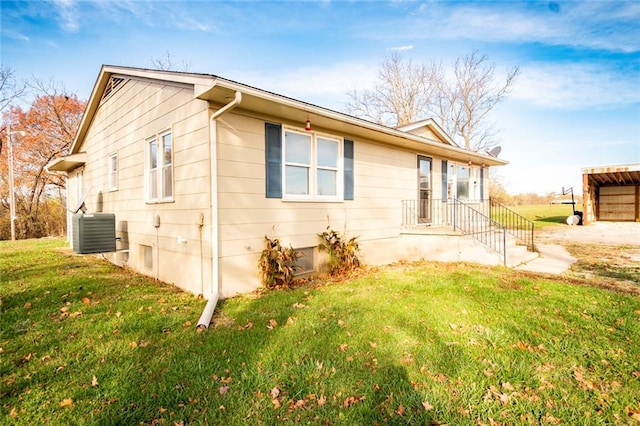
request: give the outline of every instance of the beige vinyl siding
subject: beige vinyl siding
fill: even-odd
[[[95,211],[101,206],[102,212],[116,212],[117,235],[124,240],[117,245],[117,249],[129,249],[128,266],[142,273],[149,274],[169,283],[176,283],[182,288],[197,294],[209,289],[211,278],[211,220],[208,103],[193,98],[193,89],[183,87],[129,79],[99,107],[80,151],[86,151],[88,156],[84,174],[85,187],[91,187],[88,203],[89,211]],[[148,138],[166,130],[172,131],[174,202],[150,204],[145,201],[145,178],[146,142]],[[118,191],[108,192],[108,154],[118,152]],[[152,246],[154,267],[150,270],[144,267],[141,245]],[[153,225],[155,216],[160,215],[160,226],[157,230]],[[200,213],[204,216],[204,225],[201,230],[198,225]],[[122,257],[109,255],[115,262]],[[186,243],[178,243],[178,237],[184,238]]]
[[[237,292],[250,291],[260,284],[257,266],[258,258],[264,246],[264,236],[280,238],[283,244],[298,248],[318,246],[319,240],[317,234],[323,232],[328,225],[350,237],[357,236],[363,247],[363,261],[378,263],[380,254],[374,254],[374,250],[366,250],[367,246],[376,247],[378,243],[392,241],[399,237],[401,221],[401,200],[415,198],[417,193],[416,154],[361,140],[354,140],[355,174],[354,179],[355,199],[342,202],[300,202],[265,198],[265,121],[233,111],[224,115],[217,125],[218,162],[220,265],[223,297],[229,296]],[[325,133],[341,137],[346,136],[329,131]]]

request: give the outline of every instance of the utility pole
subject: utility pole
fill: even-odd
[[[26,135],[24,131],[19,131],[11,132],[11,125],[9,122],[8,127],[8,157],[9,179],[9,194],[10,214],[11,236],[11,240],[14,241],[16,240],[16,236],[15,223],[17,217],[16,214],[15,198],[14,175],[13,153],[12,134],[15,133],[19,134],[22,136]]]

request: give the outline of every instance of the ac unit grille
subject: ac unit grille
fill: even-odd
[[[109,213],[95,213],[93,214],[75,214],[72,219],[72,244],[74,252],[81,254],[85,254],[109,252],[116,252],[115,221],[115,214]]]

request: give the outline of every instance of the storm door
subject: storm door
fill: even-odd
[[[421,223],[431,223],[432,219],[432,188],[431,183],[432,159],[428,157],[418,156],[418,222]]]

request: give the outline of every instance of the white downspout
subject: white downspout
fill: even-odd
[[[208,301],[198,321],[196,328],[197,331],[203,331],[208,328],[219,298],[219,266],[218,211],[217,198],[218,192],[217,169],[217,119],[223,114],[240,104],[242,100],[242,93],[236,90],[234,99],[230,102],[218,110],[214,112],[210,118],[210,175],[211,179],[210,183],[211,195],[211,235],[212,257],[211,286]]]

